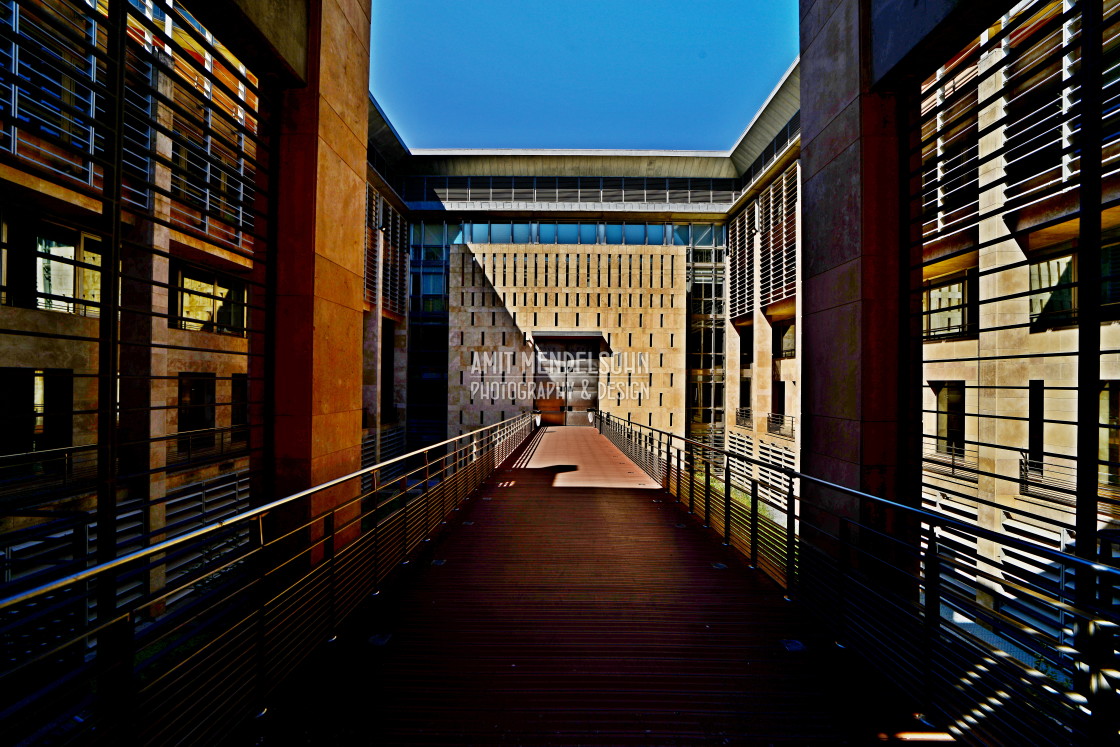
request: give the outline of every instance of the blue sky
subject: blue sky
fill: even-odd
[[[729,149],[797,55],[797,0],[393,0],[373,0],[370,89],[409,148],[509,147],[522,148],[653,148],[717,150]]]

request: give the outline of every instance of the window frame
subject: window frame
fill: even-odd
[[[172,281],[171,287],[174,291],[174,314],[168,315],[168,327],[191,332],[202,332],[237,337],[246,337],[248,333],[249,303],[249,287],[245,281],[234,276],[207,267],[175,261],[171,265]],[[214,303],[227,300],[217,295],[220,281],[224,281],[228,293],[232,294],[235,290],[240,292],[240,299],[233,300],[233,309],[240,307],[241,312],[240,323],[223,324],[220,315],[222,307]],[[209,322],[186,316],[184,304],[186,294],[211,300],[211,317]],[[211,289],[209,293],[192,290],[185,287],[185,275],[195,273],[195,281],[203,282],[202,277],[209,276]]]
[[[922,287],[922,338],[926,341],[975,337],[978,333],[978,277],[975,267],[925,281]],[[961,285],[961,304],[931,310],[930,306],[931,296],[933,292],[954,285]],[[962,321],[959,325],[936,329],[931,329],[931,321],[936,314],[960,309]]]

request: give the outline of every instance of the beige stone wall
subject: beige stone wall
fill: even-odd
[[[521,354],[533,352],[528,340],[537,332],[602,332],[612,353],[648,355],[649,373],[603,373],[600,378],[604,392],[617,395],[599,402],[599,408],[616,416],[684,435],[685,297],[685,249],[679,246],[549,245],[456,245],[451,248],[449,295],[449,386],[448,423],[450,436],[533,408],[532,400],[471,398],[469,375],[474,354],[513,353],[512,361],[505,371],[508,380],[532,381],[532,372],[524,368]],[[636,398],[643,384],[648,395]]]
[[[800,376],[803,357],[801,313],[802,283],[802,241],[800,199],[798,194],[796,259],[797,272],[795,296],[768,308],[759,307],[759,286],[763,276],[757,232],[747,238],[755,283],[754,295],[755,304],[745,325],[740,319],[740,329],[736,330],[728,319],[726,339],[727,393],[727,417],[728,433],[746,439],[753,448],[752,456],[759,459],[759,444],[765,443],[773,448],[789,451],[794,467],[800,469],[800,449],[802,434]],[[787,322],[791,317],[795,323],[797,356],[789,359],[775,359],[773,349],[773,324],[778,321]],[[793,438],[768,432],[767,416],[776,410],[774,381],[785,382],[784,413],[794,419]],[[784,165],[750,188],[758,193],[768,188],[776,177],[783,176],[787,167]],[[749,426],[737,424],[736,411],[740,408],[750,408],[753,420]],[[751,378],[750,402],[740,401],[740,384],[743,377]],[[741,355],[748,340],[753,350],[752,362],[746,369],[740,366]],[[744,210],[759,210],[757,197],[747,204]]]

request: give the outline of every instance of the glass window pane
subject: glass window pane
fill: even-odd
[[[552,244],[556,243],[556,238],[557,228],[556,224],[546,223],[541,223],[538,227],[538,241],[542,244]]]
[[[673,245],[689,245],[689,224],[673,224]]]
[[[465,243],[463,224],[459,223],[448,224],[448,235],[447,240],[449,244],[460,244]]]
[[[605,243],[610,244],[621,244],[623,237],[623,228],[621,224],[605,224]]]
[[[927,332],[932,335],[959,333],[964,330],[965,292],[964,281],[952,283],[929,289],[926,295],[927,317]]]
[[[101,274],[100,270],[83,267],[77,270],[78,277],[77,282],[78,298],[96,303],[100,303],[101,283]],[[83,240],[83,246],[80,261],[88,265],[101,267],[100,240],[86,236]],[[98,307],[84,306],[85,314],[96,315],[99,311]]]
[[[1120,302],[1120,244],[1112,244],[1101,247],[1102,271],[1101,304],[1111,304]]]
[[[480,222],[471,224],[471,243],[478,244],[484,244],[489,243],[489,223]]]
[[[423,273],[421,280],[421,293],[425,295],[442,295],[443,291],[443,284],[444,278],[442,272],[438,273]]]
[[[1032,320],[1042,317],[1052,318],[1070,316],[1075,308],[1074,287],[1055,287],[1064,285],[1071,286],[1075,280],[1073,255],[1046,260],[1030,265],[1030,286],[1032,291],[1037,290],[1046,291],[1030,296]]]
[[[647,226],[648,238],[648,244],[659,245],[664,244],[665,228],[664,224],[650,224]]]
[[[181,294],[180,307],[181,327],[190,330],[209,330],[213,319],[214,301],[211,297],[214,293],[214,286],[211,278],[188,271],[182,271],[181,275],[180,286],[183,290]]]
[[[493,223],[491,226],[491,243],[496,244],[507,244],[511,243],[511,225],[508,223]]]
[[[526,244],[530,242],[530,224],[526,223],[513,224],[513,243],[520,244]]]
[[[693,224],[693,243],[697,246],[713,246],[713,226],[710,224]]]
[[[74,281],[74,266],[66,262],[57,262],[39,255],[36,259],[36,281],[38,293],[73,298],[75,294]],[[59,258],[74,260],[76,252],[73,242],[60,242],[49,239],[38,238],[38,251]],[[39,308],[66,311],[73,311],[72,304],[60,299],[40,297],[38,301]]]
[[[217,308],[215,313],[216,331],[220,332],[240,334],[244,329],[245,325],[244,287],[236,281],[219,280],[215,287],[215,291]]]
[[[563,244],[574,244],[578,243],[578,230],[579,228],[577,224],[558,224],[557,231],[558,243]]]
[[[580,244],[594,244],[598,243],[598,223],[592,223],[590,224],[580,224]]]
[[[410,243],[417,245],[422,244],[422,224],[419,223],[411,224],[410,231],[411,236]]]
[[[436,223],[424,222],[424,244],[431,246],[442,246],[444,234],[444,227],[442,222]]]
[[[645,228],[645,224],[625,224],[625,243],[629,245],[634,244],[646,244]]]

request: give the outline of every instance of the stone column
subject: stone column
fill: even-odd
[[[286,91],[278,152],[280,164],[277,243],[274,256],[277,267],[275,402],[276,491],[282,495],[358,470],[361,458],[363,362],[363,284],[369,42],[369,0],[322,0],[310,6],[307,87]],[[317,495],[310,508],[314,514],[357,495],[357,485],[346,484]]]
[[[803,352],[802,411],[805,429],[802,445],[802,471],[868,493],[919,505],[920,490],[901,483],[900,466],[906,464],[905,413],[901,412],[907,392],[911,344],[903,342],[909,310],[904,301],[901,181],[900,176],[898,108],[893,97],[869,90],[868,4],[859,0],[801,0],[802,201]],[[806,504],[828,510],[812,518],[831,531],[837,529],[836,514],[868,522],[896,535],[895,518],[837,492],[805,487]]]

